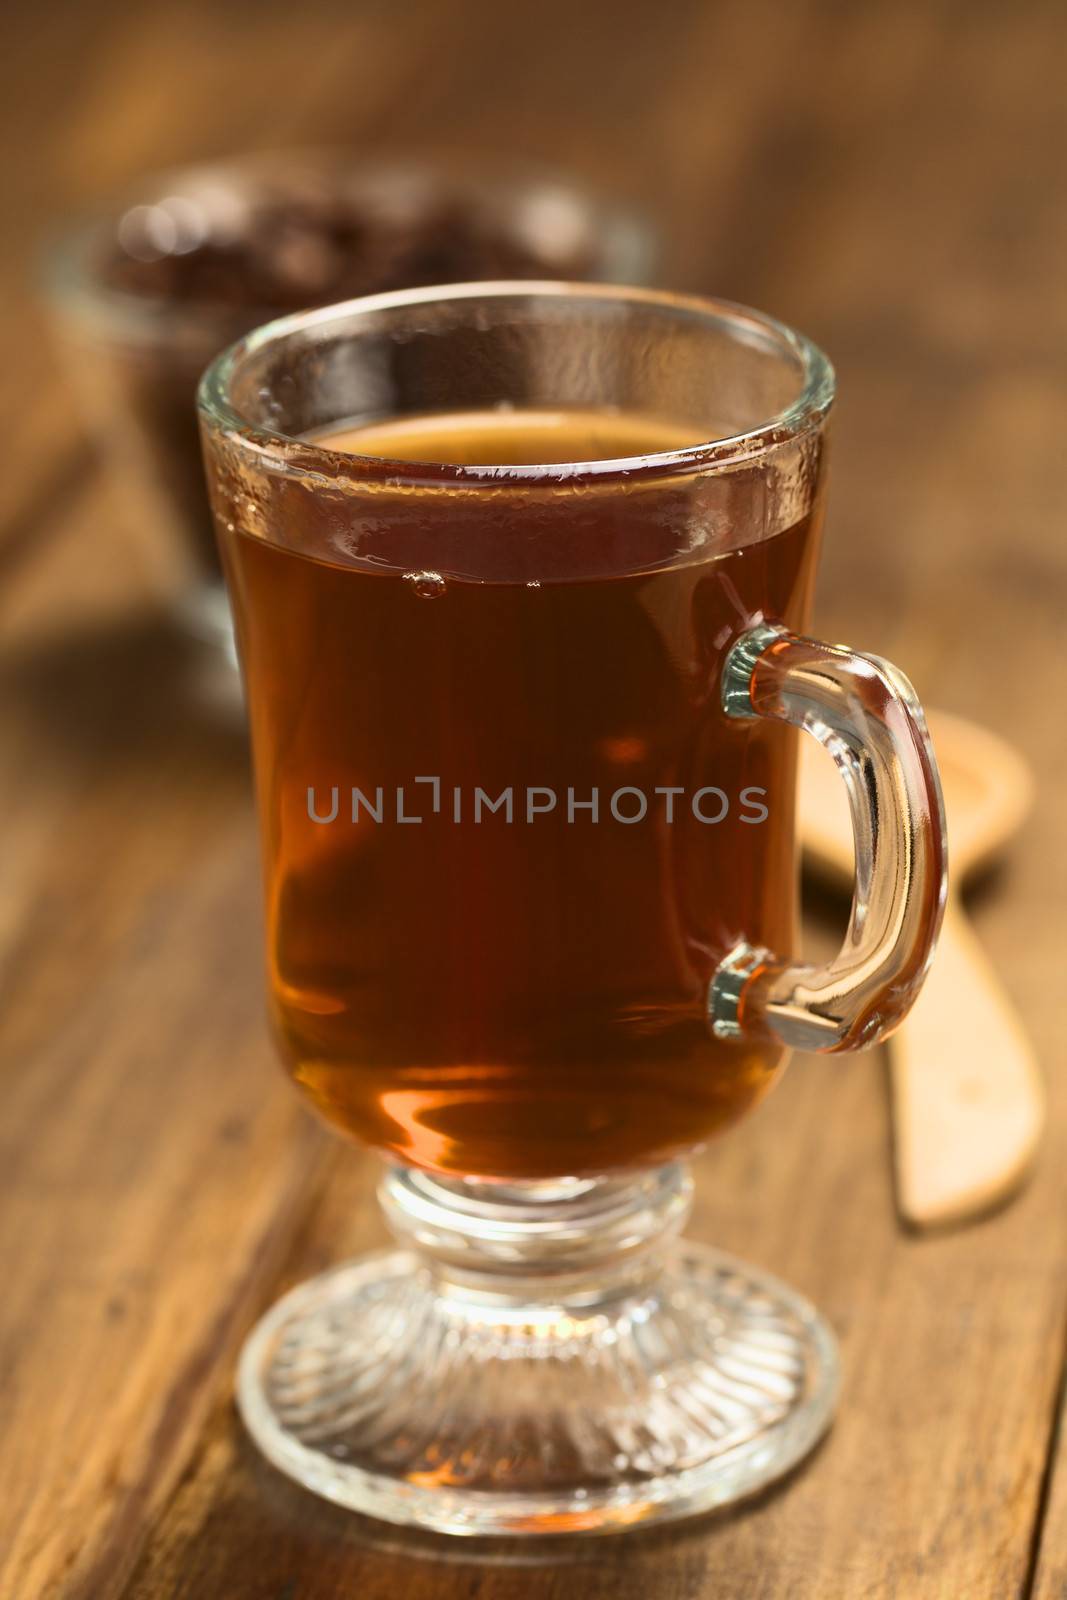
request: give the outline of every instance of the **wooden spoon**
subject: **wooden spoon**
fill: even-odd
[[[943,928],[932,969],[912,1012],[889,1041],[897,1199],[903,1219],[921,1229],[972,1219],[1009,1195],[1024,1180],[1039,1140],[1045,1109],[1042,1078],[1019,1020],[968,921],[959,895],[964,878],[991,860],[1020,825],[1032,802],[1033,784],[1029,770],[1014,750],[994,734],[956,717],[937,712],[928,718],[943,782],[949,837],[950,885]],[[800,838],[810,864],[851,886],[855,855],[846,794],[830,758],[808,737],[802,745],[799,815]]]

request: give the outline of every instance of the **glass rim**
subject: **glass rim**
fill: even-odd
[[[384,480],[397,487],[525,488],[648,478],[724,470],[757,458],[820,427],[835,397],[835,374],[829,359],[811,340],[770,315],[729,300],[633,286],[549,280],[491,280],[385,292],[291,314],[262,325],[221,352],[208,366],[199,383],[197,405],[205,424],[257,458],[258,465],[290,476],[352,482],[353,487]],[[800,366],[800,391],[784,408],[743,432],[661,452],[607,459],[506,465],[464,465],[334,451],[306,437],[277,431],[242,413],[230,400],[231,385],[242,361],[271,345],[335,322],[412,306],[474,300],[531,301],[547,298],[645,305],[675,316],[719,325],[740,343],[789,355]]]

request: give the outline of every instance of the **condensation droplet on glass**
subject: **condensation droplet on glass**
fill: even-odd
[[[438,598],[446,592],[446,584],[444,579],[439,573],[428,570],[404,573],[404,581],[409,583],[417,596],[424,599]]]

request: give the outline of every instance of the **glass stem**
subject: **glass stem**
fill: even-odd
[[[683,1229],[691,1208],[692,1182],[687,1164],[675,1162],[655,1168],[608,1176],[515,1183],[465,1178],[444,1178],[398,1165],[387,1168],[378,1193],[388,1226],[400,1242],[415,1252],[443,1294],[489,1301],[497,1305],[592,1308],[649,1285],[661,1270],[667,1244]]]

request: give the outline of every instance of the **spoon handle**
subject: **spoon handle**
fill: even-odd
[[[935,962],[915,1006],[889,1042],[895,1137],[894,1155],[899,1209],[904,1218],[918,1229],[946,1225],[976,1216],[1008,1196],[1023,1180],[1034,1156],[1044,1117],[1044,1089],[1036,1061],[1016,1015],[956,896],[950,894]]]

